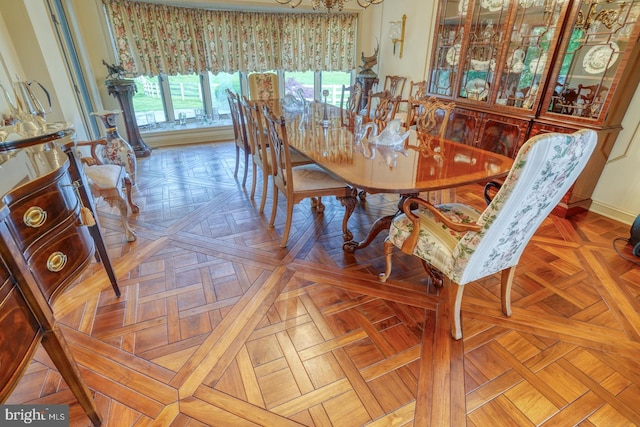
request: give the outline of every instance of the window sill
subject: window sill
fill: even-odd
[[[221,120],[213,124],[186,123],[186,125],[160,126],[153,129],[147,129],[141,128],[140,133],[146,143],[151,147],[173,146],[190,144],[229,141],[233,140],[233,128],[230,120]]]

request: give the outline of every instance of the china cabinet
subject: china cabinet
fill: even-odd
[[[554,212],[564,216],[589,209],[590,197],[621,128],[620,124],[640,78],[640,47],[638,41],[640,26],[635,24],[640,14],[640,1],[610,0],[440,0],[427,89],[428,94],[454,101],[457,106],[450,120],[448,138],[512,156],[525,141],[534,135],[545,132],[571,133],[580,128],[589,128],[597,131],[599,136],[598,146],[585,171]]]

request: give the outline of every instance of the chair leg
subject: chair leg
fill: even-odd
[[[462,339],[461,320],[461,304],[464,287],[464,285],[460,285],[447,279],[449,286],[446,287],[449,294],[449,309],[451,333],[452,337],[456,340]]]
[[[384,251],[386,263],[385,272],[379,274],[379,280],[384,283],[387,280],[391,273],[392,267],[392,255],[394,248],[394,244],[390,240],[388,236],[384,242]]]
[[[263,214],[265,206],[266,202],[268,187],[269,175],[263,168],[263,182],[262,189],[261,202],[259,212],[259,213]]]
[[[437,288],[442,288],[444,283],[444,278],[441,272],[429,265],[425,260],[421,259],[423,267],[429,278],[430,283],[434,284]]]
[[[127,200],[131,209],[132,213],[137,213],[140,211],[139,206],[135,204],[132,200],[132,183],[131,179],[127,176],[125,176],[123,180],[124,180],[125,189],[127,197]]]
[[[287,199],[287,207],[286,220],[285,227],[283,231],[283,235],[280,247],[285,248],[288,240],[288,239],[292,222],[293,210],[294,203],[291,200]]]
[[[234,177],[237,178],[237,176],[239,168],[239,158],[240,156],[239,151],[240,149],[238,145],[237,144],[235,148],[236,152],[236,159],[235,164]]]
[[[246,148],[244,151],[244,166],[245,164],[244,170],[244,174],[243,179],[242,186],[245,187],[248,175],[249,156],[249,152]]]
[[[250,196],[252,200],[254,199],[257,181],[257,177],[256,176],[257,172],[257,168],[256,164],[252,161],[252,185],[251,189]]]
[[[320,196],[319,198],[318,196],[317,201],[314,207],[317,212],[320,213],[324,212],[325,208],[325,206],[322,202],[322,200]]]
[[[120,217],[127,241],[132,242],[137,239],[136,233],[132,230],[128,222],[128,214],[127,205],[124,198],[121,194],[118,196],[108,197],[104,197],[104,200],[112,207],[117,207],[120,213]]]
[[[508,317],[510,317],[512,313],[511,306],[511,290],[515,273],[516,265],[508,269],[502,270],[501,279],[501,298],[502,310],[504,314]]]
[[[274,226],[277,209],[278,201],[278,188],[274,181],[273,186],[273,197],[272,208],[271,217],[269,223],[269,228],[273,228]]]

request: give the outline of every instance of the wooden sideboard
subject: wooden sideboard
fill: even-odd
[[[40,342],[94,425],[100,425],[101,421],[91,394],[82,379],[73,358],[57,325],[51,306],[53,300],[61,295],[66,287],[75,281],[96,256],[101,261],[110,280],[116,296],[120,294],[101,231],[95,206],[80,164],[74,154],[73,129],[65,128],[40,136],[17,141],[0,143],[0,367],[0,402],[4,402],[18,383]]]

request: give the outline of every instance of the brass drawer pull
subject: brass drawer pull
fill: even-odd
[[[52,272],[58,272],[62,270],[66,264],[67,260],[67,256],[62,252],[56,251],[49,256],[47,262],[47,269]]]
[[[37,228],[41,226],[45,223],[47,216],[46,211],[41,208],[37,206],[32,206],[26,210],[23,216],[23,221],[28,227]]]

